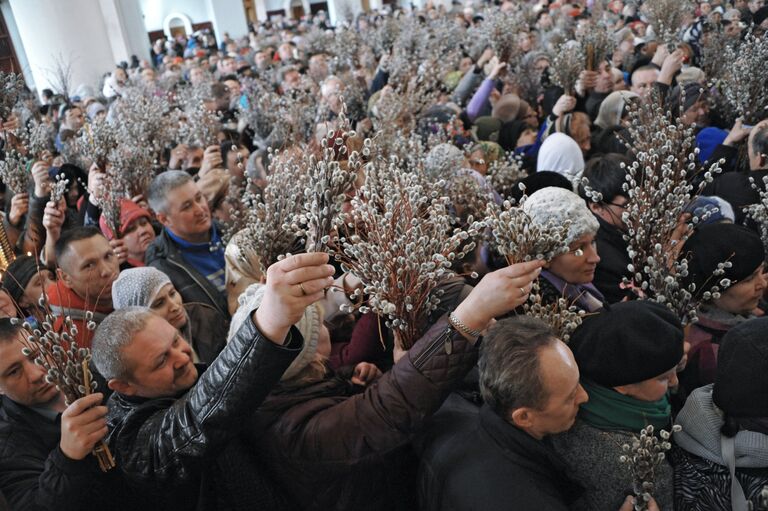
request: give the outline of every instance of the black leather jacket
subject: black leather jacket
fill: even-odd
[[[240,458],[248,455],[241,449],[232,449],[232,444],[238,444],[240,427],[266,397],[301,349],[304,340],[298,330],[292,327],[287,344],[281,347],[264,338],[249,319],[214,361],[187,392],[177,396],[149,399],[113,394],[108,403],[109,444],[118,466],[130,483],[151,500],[155,509],[243,509],[255,501],[262,502],[272,488],[260,488],[258,484],[237,488],[228,490],[224,485],[229,479],[222,471],[223,466],[238,475],[254,470],[256,464],[254,459],[238,459],[236,468],[229,456],[232,452]],[[255,479],[265,479],[256,473]]]

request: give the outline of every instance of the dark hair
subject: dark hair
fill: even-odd
[[[63,230],[60,237],[55,243],[54,252],[56,261],[59,262],[68,249],[70,244],[74,242],[89,239],[95,236],[104,236],[98,227],[92,225],[90,226],[79,226],[71,229]]]
[[[551,345],[556,338],[549,326],[540,320],[529,316],[516,316],[499,321],[493,325],[483,340],[479,362],[479,381],[481,393],[486,403],[498,414],[504,416],[510,411],[522,407],[540,409],[545,406],[548,397],[541,378],[539,351],[544,347]]]
[[[609,154],[599,155],[592,158],[587,162],[583,176],[588,182],[589,187],[602,195],[602,203],[611,203],[616,196],[626,196],[623,186],[626,181],[627,169],[621,167],[622,162],[628,167],[631,163],[631,159],[624,155],[616,153],[607,153]],[[589,203],[591,200],[586,193],[584,185],[580,184],[578,190],[580,196]]]
[[[17,322],[12,321],[12,318],[0,318],[0,342],[7,342],[13,340],[17,338],[21,330],[21,325]]]
[[[528,196],[541,189],[548,187],[557,187],[572,191],[573,187],[570,181],[564,175],[551,171],[541,171],[531,174],[518,182],[512,189],[508,197],[519,202],[524,194]],[[518,187],[520,183],[525,185],[525,192]]]
[[[739,422],[732,417],[725,413],[723,425],[721,427],[721,434],[726,437],[729,438],[735,437],[741,428]]]

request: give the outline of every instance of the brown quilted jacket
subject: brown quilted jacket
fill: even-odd
[[[411,439],[476,363],[478,349],[450,327],[443,316],[393,368],[373,384],[362,390],[337,376],[301,389],[275,389],[255,415],[251,439],[261,458],[289,496],[293,497],[298,509],[317,510],[375,510],[416,509],[413,483],[415,479],[415,459],[408,445]]]

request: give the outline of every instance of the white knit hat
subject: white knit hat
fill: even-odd
[[[592,234],[597,232],[599,228],[598,221],[588,208],[584,200],[576,194],[563,188],[557,187],[546,187],[535,192],[527,198],[523,205],[523,209],[536,223],[545,224],[549,222],[559,225],[567,221],[571,221],[566,243],[569,244],[586,234]]]
[[[314,360],[317,350],[318,341],[323,317],[319,304],[313,304],[306,308],[303,316],[294,326],[299,330],[303,337],[304,343],[302,350],[282,376],[281,381],[289,380],[299,374],[302,369]],[[250,314],[260,306],[266,290],[266,284],[256,283],[248,287],[238,300],[239,306],[232,318],[227,342],[235,335],[246,320],[250,320]]]

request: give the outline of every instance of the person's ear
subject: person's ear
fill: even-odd
[[[125,395],[132,396],[136,394],[136,388],[131,384],[123,380],[117,379],[110,379],[107,384],[110,389],[121,394]]]
[[[156,217],[159,222],[165,227],[171,227],[172,222],[170,221],[169,217],[165,213],[157,212],[156,213]]]
[[[598,214],[603,211],[603,207],[601,204],[590,201],[588,203],[588,207],[592,213],[597,214]]]
[[[521,429],[530,429],[533,425],[533,414],[531,409],[526,407],[521,407],[516,409],[509,415],[511,423]]]
[[[63,283],[66,287],[71,289],[72,277],[67,273],[66,273],[60,266],[56,268],[57,279]]]

